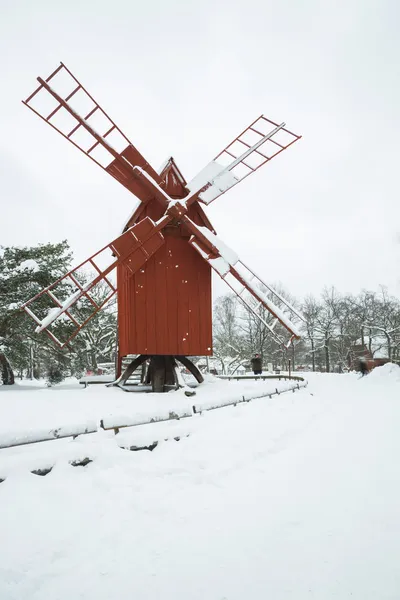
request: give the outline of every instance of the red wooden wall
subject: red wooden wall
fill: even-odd
[[[119,267],[118,280],[119,355],[124,356],[128,354],[195,355],[212,355],[211,298],[211,276],[210,267],[188,243],[185,238],[166,235],[166,242],[136,275],[130,278],[124,267]]]

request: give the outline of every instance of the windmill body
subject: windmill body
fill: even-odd
[[[75,337],[94,315],[118,292],[118,352],[116,385],[124,382],[141,363],[151,363],[147,376],[155,391],[163,391],[166,384],[182,385],[175,360],[179,360],[201,381],[203,377],[187,357],[212,355],[211,271],[215,271],[256,317],[261,320],[279,344],[288,344],[301,336],[295,321],[303,318],[298,311],[240,260],[217,236],[203,208],[301,138],[287,129],[284,123],[278,124],[263,116],[256,119],[190,181],[186,182],[173,158],[169,159],[159,173],[153,168],[65,65],[61,64],[47,79],[37,78],[39,85],[23,103],[89,158],[136,196],[140,203],[126,224],[121,235],[24,304],[23,308],[36,323],[38,333],[45,331],[59,347],[70,347]],[[122,374],[122,359],[130,354],[136,356]],[[93,292],[99,286],[106,290],[100,302],[95,299]],[[275,317],[272,324],[264,319],[265,309]],[[61,319],[64,340],[58,334]],[[73,291],[66,297],[66,286]],[[289,333],[289,342],[283,335]]]
[[[162,230],[165,242],[140,270],[131,276],[122,264],[118,269],[118,313],[119,351],[121,357],[132,354],[182,356],[200,356],[212,354],[212,314],[211,291],[211,267],[188,242],[192,234],[184,224],[171,222]],[[165,190],[172,199],[183,199],[188,193],[185,182],[174,161],[170,159],[160,175],[165,182]],[[145,216],[149,217],[156,222],[164,215],[164,208],[154,199],[145,206],[141,205],[128,222],[125,229],[131,227]],[[191,204],[187,214],[196,225],[208,227],[210,226],[198,202]]]

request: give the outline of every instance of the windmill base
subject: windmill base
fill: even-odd
[[[200,384],[204,381],[202,374],[190,359],[184,356],[156,355],[151,356],[145,355],[139,355],[131,362],[125,370],[112,385],[123,387],[127,382],[130,376],[142,365],[141,383],[151,385],[153,392],[160,393],[168,391],[172,388],[178,389],[183,388],[187,395],[194,395],[195,391],[187,386],[182,377],[177,365],[177,361],[184,365]]]

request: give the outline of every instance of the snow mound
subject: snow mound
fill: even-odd
[[[383,365],[374,368],[369,375],[368,378],[372,378],[375,379],[384,377],[396,381],[400,381],[400,368],[397,364],[391,363],[387,363]]]

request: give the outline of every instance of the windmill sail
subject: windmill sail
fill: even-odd
[[[117,291],[114,275],[115,270],[118,265],[123,265],[133,276],[165,242],[161,230],[169,220],[168,216],[156,223],[146,217],[123,234],[25,303],[21,308],[36,322],[36,333],[45,331],[54,342],[62,348],[67,345],[78,333],[111,299]],[[59,320],[68,322],[69,327],[64,327],[65,340],[61,341],[52,327]],[[93,293],[101,288],[101,301],[96,300]]]
[[[290,146],[302,137],[286,129],[285,123],[277,124],[262,115],[253,122],[227,146],[201,171],[186,185],[191,193],[186,199],[188,206],[195,200],[199,200],[206,204],[209,204]]]
[[[94,99],[68,68],[61,62],[59,67],[45,79],[38,77],[39,85],[34,91],[23,103],[93,161],[116,179],[142,201],[149,201],[148,195],[143,189],[136,175],[132,170],[134,166],[138,166],[154,179],[158,185],[163,184],[162,179],[130,141],[122,131]]]
[[[291,337],[289,343],[294,339],[299,339],[301,335],[299,325],[293,321],[306,321],[300,312],[277,291],[271,286],[267,284],[242,262],[237,255],[207,228],[198,226],[186,217],[185,222],[193,234],[189,242],[201,255],[227,284],[240,299],[243,304],[267,327],[274,338],[280,344],[285,342],[276,329],[278,323],[288,331]],[[268,323],[263,316],[265,309],[275,317],[272,324]]]

